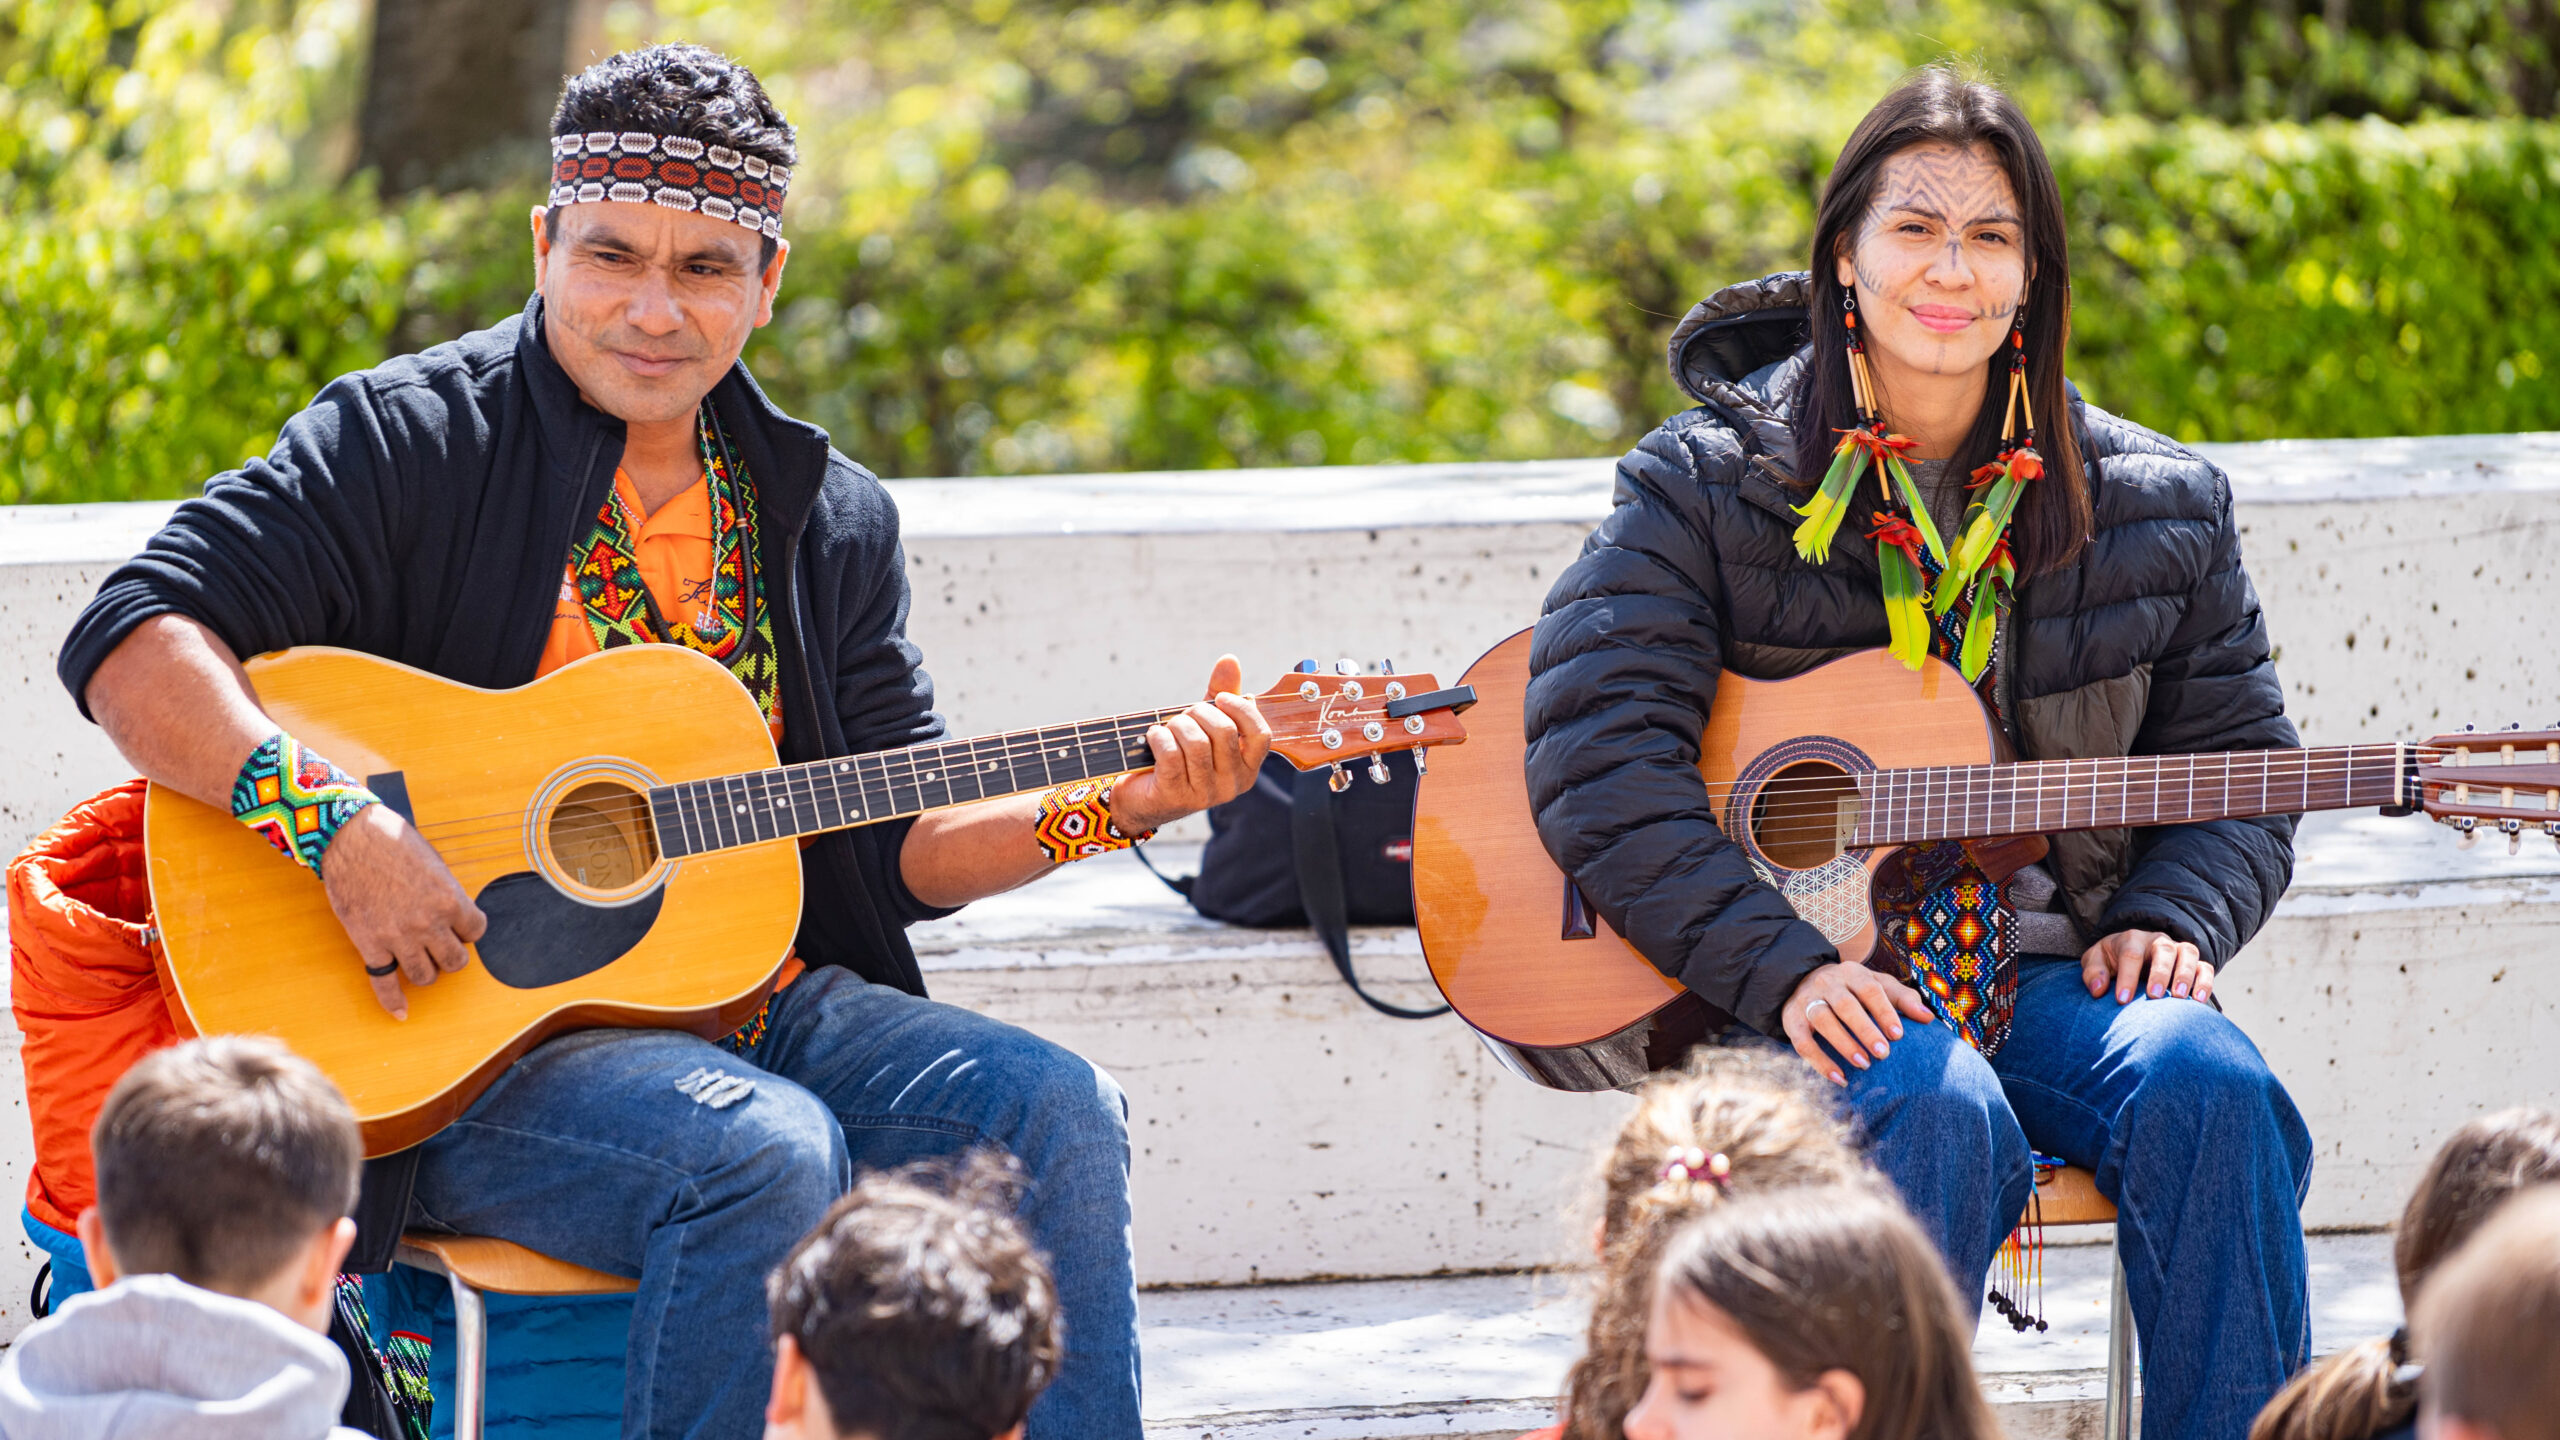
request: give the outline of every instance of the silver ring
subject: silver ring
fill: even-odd
[[[1809,1019],[1812,1010],[1818,1006],[1827,1008],[1831,1005],[1827,999],[1817,998],[1807,1003],[1805,1013]]]

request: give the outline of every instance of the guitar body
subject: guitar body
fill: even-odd
[[[1538,838],[1525,786],[1523,705],[1531,632],[1522,631],[1489,651],[1462,678],[1478,695],[1467,744],[1442,752],[1418,787],[1412,877],[1422,949],[1449,1004],[1519,1074],[1558,1089],[1620,1088],[1679,1058],[1722,1018],[1654,966],[1581,902]],[[1986,710],[1952,667],[1932,659],[1917,673],[1878,649],[1853,654],[1784,681],[1755,681],[1729,672],[1719,679],[1698,765],[1725,833],[1744,846],[1763,873],[1850,960],[1865,960],[1877,946],[1871,879],[1897,848],[1844,849],[1838,841],[1856,817],[1846,776],[1883,768],[1985,764],[1995,758],[1999,735]]]
[[[789,837],[670,860],[658,855],[643,793],[647,787],[775,766],[775,747],[752,699],[719,663],[679,646],[649,645],[589,656],[515,691],[485,691],[352,651],[306,647],[250,660],[246,667],[275,722],[406,812],[491,918],[470,966],[408,993],[409,1019],[397,1022],[382,1010],[318,879],[222,812],[154,784],[145,807],[148,874],[169,1002],[182,1032],[272,1034],[321,1067],[354,1103],[370,1156],[407,1148],[453,1120],[514,1058],[559,1031],[598,1026],[677,1028],[716,1038],[752,1018],[793,941],[801,910],[798,844]]]

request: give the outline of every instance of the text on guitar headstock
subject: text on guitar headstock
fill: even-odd
[[[1472,688],[1463,685],[1444,689],[1429,674],[1397,675],[1383,663],[1377,675],[1361,675],[1355,662],[1345,660],[1326,675],[1310,660],[1254,700],[1272,731],[1271,748],[1302,771],[1331,766],[1330,788],[1338,792],[1353,783],[1342,762],[1367,755],[1371,781],[1384,785],[1390,777],[1382,755],[1394,749],[1412,749],[1418,771],[1427,771],[1427,747],[1464,741],[1466,732],[1456,716],[1476,701]]]

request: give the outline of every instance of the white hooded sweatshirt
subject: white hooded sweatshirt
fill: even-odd
[[[69,1299],[57,1314],[25,1330],[0,1363],[0,1440],[368,1440],[362,1433],[336,1425],[351,1383],[345,1359],[334,1343],[264,1304],[205,1291],[163,1273],[128,1277],[105,1290]]]

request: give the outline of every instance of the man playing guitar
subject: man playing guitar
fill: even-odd
[[[555,116],[553,191],[532,216],[536,289],[520,318],[332,383],[262,458],[216,478],[101,589],[62,649],[61,677],[131,762],[156,783],[254,822],[319,874],[386,1011],[406,1017],[405,989],[464,968],[487,922],[434,849],[398,813],[269,720],[237,657],[298,645],[348,646],[483,688],[520,685],[582,656],[626,643],[685,643],[727,664],[757,701],[789,762],[913,745],[941,734],[928,679],[903,631],[909,599],[894,507],[879,482],[766,400],[738,358],[751,331],[769,321],[787,257],[778,216],[797,155],[791,128],[746,69],[695,46],[661,46],[608,59],[569,81]],[[1080,1057],[1011,1027],[926,999],[904,928],[1241,793],[1257,774],[1270,734],[1228,657],[1212,671],[1208,699],[1147,732],[1155,767],[1079,803],[1089,826],[1071,849],[1043,829],[1069,802],[1032,794],[819,836],[802,851],[806,904],[783,986],[748,1026],[718,1045],[676,1031],[586,1030],[536,1047],[419,1152],[409,1223],[495,1237],[641,1281],[627,1351],[623,1431],[632,1436],[753,1436],[770,1361],[762,1278],[863,1169],[997,1144],[1025,1167],[1027,1220],[1057,1269],[1070,1355],[1030,1422],[1032,1436],[1140,1436],[1125,1102],[1115,1082]]]

